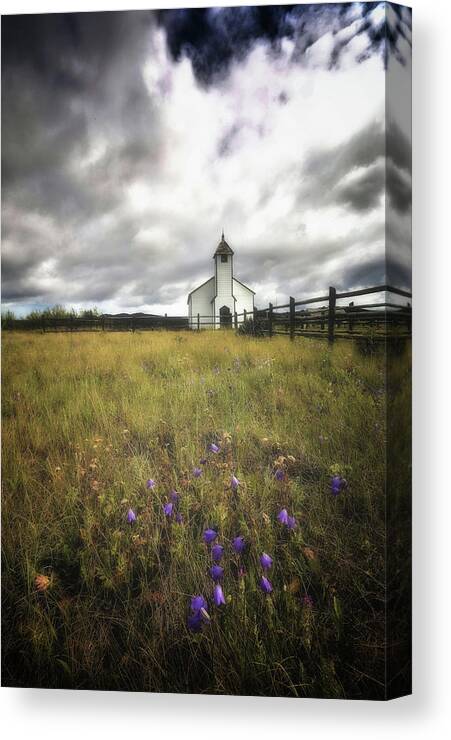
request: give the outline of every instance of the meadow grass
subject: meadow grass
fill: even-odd
[[[3,333],[2,521],[3,525],[3,685],[231,694],[384,698],[385,687],[385,461],[386,415],[384,353],[365,354],[347,341],[330,348],[324,341],[240,338],[230,332],[174,333],[169,332],[60,334]],[[227,603],[218,609],[212,601],[211,555],[201,536],[205,528],[215,526],[219,540],[225,547],[223,588]],[[196,635],[186,627],[191,595],[205,595],[211,621]],[[275,561],[268,575],[274,588],[270,596],[261,592],[259,555],[265,550]],[[164,516],[163,507],[172,489],[179,491],[183,524]],[[290,531],[276,520],[282,506],[297,518],[297,528]],[[243,535],[249,547],[240,558],[229,547],[235,535]],[[349,485],[335,497],[329,482],[333,473],[345,477]],[[398,367],[399,384],[408,370],[408,359]],[[230,489],[232,473],[241,481],[236,493]],[[135,524],[126,522],[129,507],[138,515]],[[221,448],[217,455],[207,451],[212,441]],[[285,471],[282,482],[274,477],[276,468]],[[155,489],[145,488],[149,477],[156,481]],[[203,469],[200,478],[192,476],[195,466]]]

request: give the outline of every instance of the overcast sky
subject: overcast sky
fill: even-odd
[[[409,285],[410,253],[410,123],[395,95],[387,145],[388,163],[385,169],[385,73],[388,65],[395,77],[410,66],[410,11],[397,7],[387,16],[382,2],[349,4],[2,17],[2,304],[19,313],[57,303],[78,307],[97,306],[104,310],[185,313],[187,293],[213,274],[212,256],[224,226],[226,239],[235,251],[235,276],[256,291],[256,306],[323,293],[330,284],[349,289],[385,282],[385,206],[390,209],[390,236],[393,240],[388,277],[399,285]]]

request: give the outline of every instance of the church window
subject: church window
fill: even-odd
[[[227,263],[228,259],[228,256],[226,255],[221,255],[221,262],[223,263]]]

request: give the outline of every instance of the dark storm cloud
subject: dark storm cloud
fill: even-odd
[[[342,204],[356,211],[365,211],[376,207],[386,189],[390,207],[402,213],[411,207],[411,144],[394,122],[388,122],[386,130],[382,122],[374,122],[338,146],[313,152],[307,158],[302,171],[302,182],[299,194],[299,201],[320,199],[322,193],[324,202]]]
[[[174,60],[179,61],[184,55],[190,60],[196,77],[201,84],[209,85],[226,76],[233,62],[243,60],[256,43],[265,42],[273,54],[277,54],[284,39],[295,41],[294,61],[302,61],[303,55],[326,33],[333,31],[334,42],[326,64],[330,69],[339,66],[343,52],[355,37],[365,35],[367,40],[365,50],[359,53],[359,62],[377,52],[385,59],[390,52],[403,59],[398,47],[399,38],[405,39],[409,44],[411,23],[410,13],[393,5],[394,23],[388,25],[385,17],[378,23],[373,22],[372,13],[381,5],[380,1],[364,3],[353,3],[289,5],[229,8],[215,8],[164,10],[158,12],[158,21],[166,31],[168,48]],[[347,33],[341,33],[346,29],[352,29]]]
[[[65,270],[67,263],[89,265],[94,255],[84,241],[76,242],[89,222],[111,214],[111,227],[98,232],[99,253],[104,262],[114,241],[122,238],[122,250],[135,232],[128,222],[122,223],[117,211],[123,201],[123,184],[141,172],[151,175],[159,158],[161,133],[157,113],[146,90],[140,67],[149,50],[147,32],[153,22],[151,14],[137,12],[12,16],[2,18],[2,162],[3,236],[6,241],[3,253],[3,300],[23,292],[23,300],[40,293],[31,278],[24,282],[23,270],[29,273],[50,258],[56,258]],[[53,221],[52,238],[34,224],[24,227],[29,213],[48,214]],[[89,164],[90,149],[97,140],[106,142],[105,150]],[[79,166],[86,156],[89,160],[85,167]],[[112,281],[109,294],[114,295],[115,285]]]
[[[2,175],[7,180],[42,173],[64,163],[71,151],[81,154],[86,150],[89,113],[111,107],[109,78],[117,67],[117,61],[126,54],[133,60],[144,53],[142,27],[148,17],[144,14],[110,13],[4,16],[2,22],[2,74],[3,148]],[[119,105],[113,100],[115,111],[124,115],[122,125],[139,115],[142,102],[142,81],[137,75],[129,84]]]
[[[364,284],[373,285],[380,285],[385,283],[385,260],[383,255],[372,258],[362,263],[351,265],[347,274],[347,278],[350,286],[359,286]]]
[[[385,151],[385,135],[383,123],[373,122],[355,134],[346,142],[337,146],[312,152],[307,158],[303,168],[302,176],[309,184],[310,198],[318,198],[321,192],[332,200],[336,198],[340,199],[339,188],[345,177],[357,169],[369,168],[380,159],[384,157]],[[383,188],[379,182],[379,192]]]
[[[335,198],[336,202],[344,205],[356,211],[365,211],[370,210],[378,206],[379,200],[385,186],[385,170],[383,162],[376,163],[373,166],[366,168],[363,173],[350,182],[338,185],[336,189]]]

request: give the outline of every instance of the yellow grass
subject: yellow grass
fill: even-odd
[[[64,686],[87,688],[322,696],[378,697],[384,695],[385,399],[385,366],[383,353],[365,355],[347,341],[330,349],[321,341],[236,337],[232,332],[41,334],[3,332],[3,682],[7,685]],[[212,602],[211,559],[201,533],[214,525],[225,548],[223,587],[227,603],[219,609]],[[195,635],[187,629],[190,596],[204,594],[212,622]],[[261,572],[258,558],[263,550],[273,555],[272,596],[264,596],[258,585]],[[165,518],[162,508],[173,488],[179,492],[183,525]],[[282,506],[297,517],[298,526],[292,533],[277,522],[277,514]],[[241,533],[249,544],[241,563],[230,549],[231,539]],[[349,486],[336,498],[330,491],[331,474],[345,476]],[[230,491],[232,473],[241,481],[237,494]],[[133,526],[125,521],[129,507],[138,514]],[[276,468],[284,470],[285,480],[279,483],[273,475]],[[212,441],[222,448],[216,456],[207,450]],[[195,466],[204,469],[199,480],[192,476]],[[145,488],[149,477],[157,482],[154,490]]]

